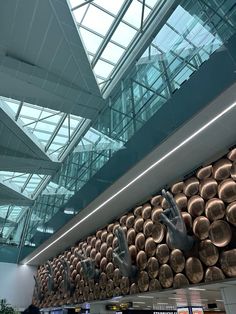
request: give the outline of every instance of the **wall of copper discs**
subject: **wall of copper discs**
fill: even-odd
[[[157,290],[168,288],[177,288],[199,283],[217,281],[231,277],[236,277],[236,243],[235,239],[236,229],[236,149],[232,149],[228,154],[219,160],[198,170],[193,177],[181,182],[177,182],[169,187],[178,205],[187,228],[188,234],[193,236],[195,240],[194,247],[187,253],[173,247],[170,242],[166,227],[159,220],[159,216],[167,207],[166,200],[160,195],[155,195],[146,203],[137,207],[103,229],[81,241],[69,250],[56,257],[50,261],[52,272],[50,277],[54,284],[49,286],[49,278],[47,265],[41,265],[38,270],[37,277],[41,292],[40,301],[36,293],[33,302],[41,307],[59,306],[65,304],[71,304],[109,298],[117,296]],[[113,260],[112,252],[119,244],[114,232],[117,226],[122,226],[127,236],[127,241],[132,262],[138,269],[136,278],[132,279],[122,276],[121,272]],[[77,252],[86,252],[86,256],[95,261],[95,267],[100,271],[99,279],[87,279],[81,266],[81,262],[78,258]],[[68,272],[70,289],[65,288],[65,268],[62,262],[64,258],[69,266]]]

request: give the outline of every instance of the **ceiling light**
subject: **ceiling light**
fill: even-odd
[[[144,296],[141,295],[136,296],[139,298],[153,299],[154,297],[155,296],[150,296],[146,295],[148,296],[142,295]]]
[[[177,297],[169,297],[169,299],[177,300],[181,300],[183,298]]]
[[[152,164],[132,180],[128,182],[128,183],[115,193],[112,195],[105,201],[98,206],[87,215],[79,221],[75,223],[75,224],[53,241],[27,261],[25,264],[27,264],[34,260],[39,255],[44,252],[50,247],[56,243],[66,235],[69,233],[81,224],[91,216],[102,208],[112,200],[145,175],[162,162],[169,157],[178,150],[185,145],[219,119],[224,115],[234,108],[236,105],[236,103],[233,103],[225,109],[218,114],[213,118],[193,133],[163,156]],[[191,290],[197,290],[197,289],[193,289],[189,288]],[[206,290],[204,289],[198,289],[199,290]]]
[[[168,305],[168,303],[158,303],[156,304],[163,305]]]
[[[206,289],[202,288],[188,288],[189,290],[196,291],[206,291]]]
[[[145,304],[145,302],[134,301],[133,303],[136,304]]]

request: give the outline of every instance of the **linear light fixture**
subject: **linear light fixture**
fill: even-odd
[[[136,296],[139,298],[149,299],[153,299],[154,297],[155,296],[150,296],[146,295],[148,296],[142,295],[144,296],[141,295]]]
[[[191,287],[193,288],[188,288],[189,290],[196,291],[204,291],[207,289],[203,288],[199,288],[195,287],[197,288]]]
[[[234,108],[235,108],[236,104],[236,103],[233,103],[214,117],[200,128],[189,136],[179,144],[177,145],[167,153],[159,159],[152,164],[146,169],[137,176],[123,187],[111,196],[108,199],[98,206],[87,215],[71,227],[57,238],[36,254],[24,264],[28,264],[41,254],[69,233],[75,228],[81,224],[87,219],[102,208],[105,205],[115,198],[129,187],[132,185],[155,167],[166,159],[182,147],[188,143],[194,138],[201,133],[206,129],[213,124],[224,115]]]

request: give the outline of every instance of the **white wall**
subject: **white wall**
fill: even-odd
[[[31,266],[25,265],[20,265],[9,263],[0,263],[0,299],[6,299],[8,303],[15,307],[19,309],[24,309],[31,304],[34,286],[34,280],[33,276],[36,272],[36,268]]]

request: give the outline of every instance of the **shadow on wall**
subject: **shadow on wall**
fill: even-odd
[[[227,277],[236,277],[236,242],[234,238],[236,233],[236,149],[232,149],[226,156],[212,164],[201,168],[189,179],[174,184],[169,188],[173,196],[173,201],[160,194],[152,197],[149,202],[137,207],[103,229],[88,237],[46,264],[39,267],[37,275],[33,303],[41,307],[55,306],[109,298],[120,295],[135,294],[141,292],[159,290],[165,288],[178,288],[203,282],[219,281]],[[178,223],[169,208],[175,207],[176,214],[185,222],[186,235],[194,240],[194,244],[184,251],[172,245],[176,242],[171,239],[171,229],[163,224],[163,213],[178,228]],[[126,266],[135,269],[135,276],[125,277],[124,270]],[[122,268],[120,262],[113,258],[114,252],[118,252],[122,263]],[[124,233],[127,240],[127,247],[122,238]],[[116,230],[123,230],[120,234]]]

